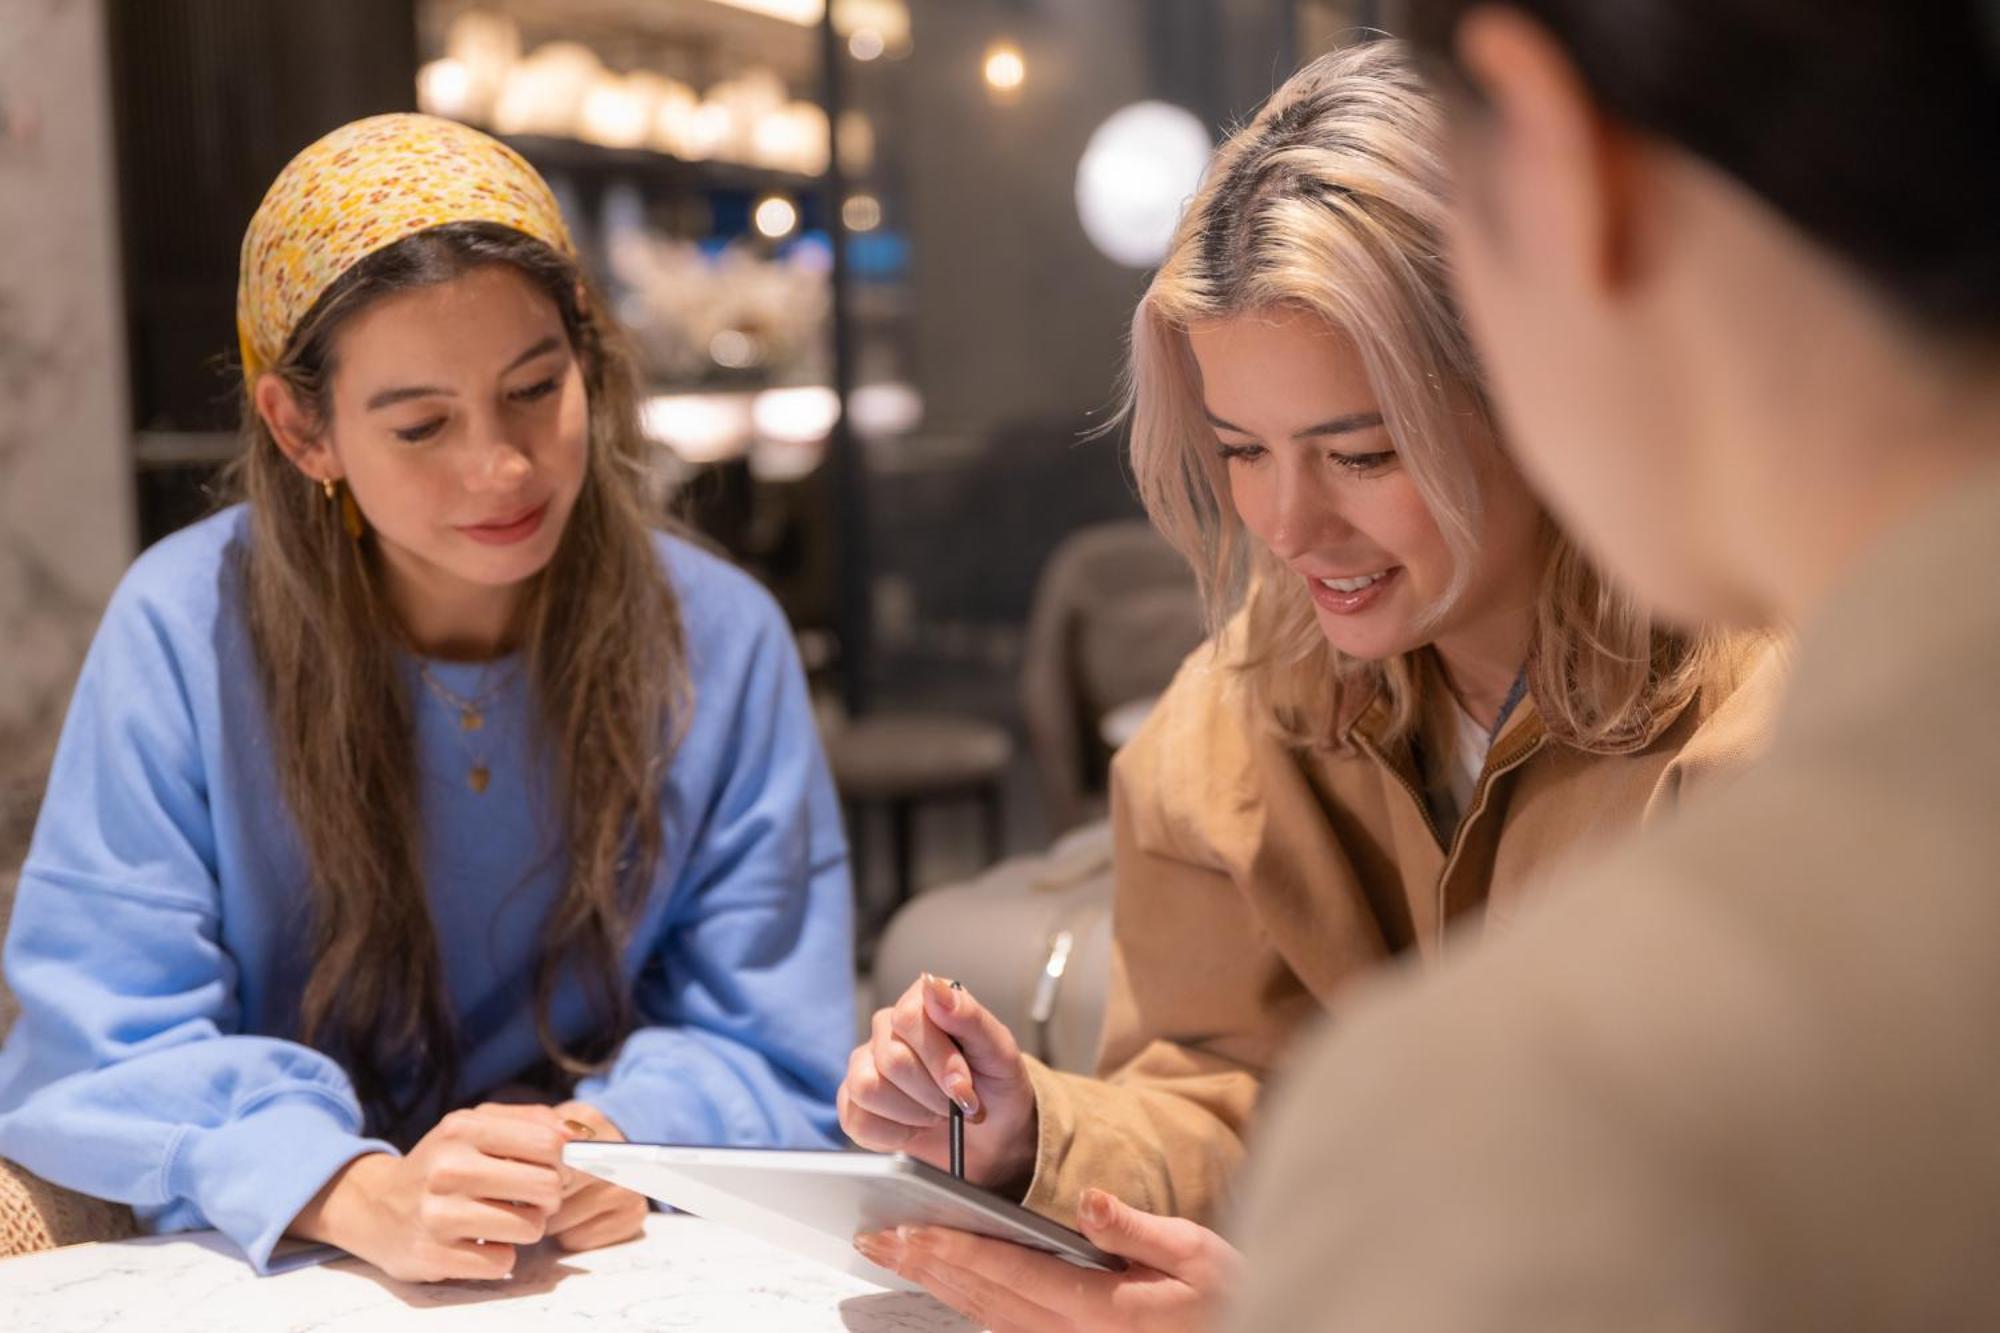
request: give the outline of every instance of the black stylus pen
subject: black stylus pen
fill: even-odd
[[[948,1095],[949,1106],[949,1161],[950,1173],[954,1178],[963,1180],[965,1172],[964,1157],[964,1113],[957,1098]],[[953,979],[950,987],[956,991],[963,991],[962,983]]]

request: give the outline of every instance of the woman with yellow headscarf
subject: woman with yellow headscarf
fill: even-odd
[[[644,1199],[562,1169],[560,1146],[578,1134],[667,1142],[810,1146],[834,1141],[833,1095],[852,1028],[848,877],[839,817],[787,625],[769,597],[742,573],[649,524],[639,489],[645,447],[624,340],[584,281],[549,188],[516,154],[475,130],[420,115],[386,115],[344,126],[304,151],[273,184],[244,238],[237,310],[246,399],[238,503],[145,552],[109,606],[77,689],[17,898],[5,964],[22,1013],[0,1056],[0,1154],[65,1187],[128,1203],[153,1230],[219,1227],[261,1268],[284,1234],[331,1242],[407,1279],[501,1276],[520,1246],[551,1236],[572,1250],[630,1237],[644,1220]]]

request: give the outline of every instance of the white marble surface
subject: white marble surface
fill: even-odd
[[[512,1280],[421,1285],[398,1283],[353,1258],[260,1279],[228,1242],[209,1232],[75,1247],[0,1261],[0,1328],[10,1333],[103,1333],[134,1328],[156,1333],[292,1330],[314,1333],[369,1333],[578,1329],[621,1331],[710,1330],[738,1333],[843,1330],[847,1333],[970,1333],[971,1326],[925,1295],[892,1292],[693,1217],[654,1215],[642,1241],[572,1256],[548,1246],[524,1253]]]

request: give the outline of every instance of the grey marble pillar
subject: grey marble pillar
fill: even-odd
[[[43,769],[77,669],[103,606],[134,551],[133,507],[113,173],[113,146],[102,0],[0,0],[0,877],[12,869],[39,797]]]

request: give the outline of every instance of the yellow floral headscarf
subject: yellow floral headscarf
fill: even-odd
[[[514,151],[485,134],[455,122],[419,114],[399,113],[366,118],[339,128],[302,151],[278,175],[252,219],[242,243],[237,304],[237,328],[246,384],[274,365],[301,318],[351,266],[373,252],[429,228],[455,222],[490,222],[510,227],[572,256],[575,250],[548,184]]]

